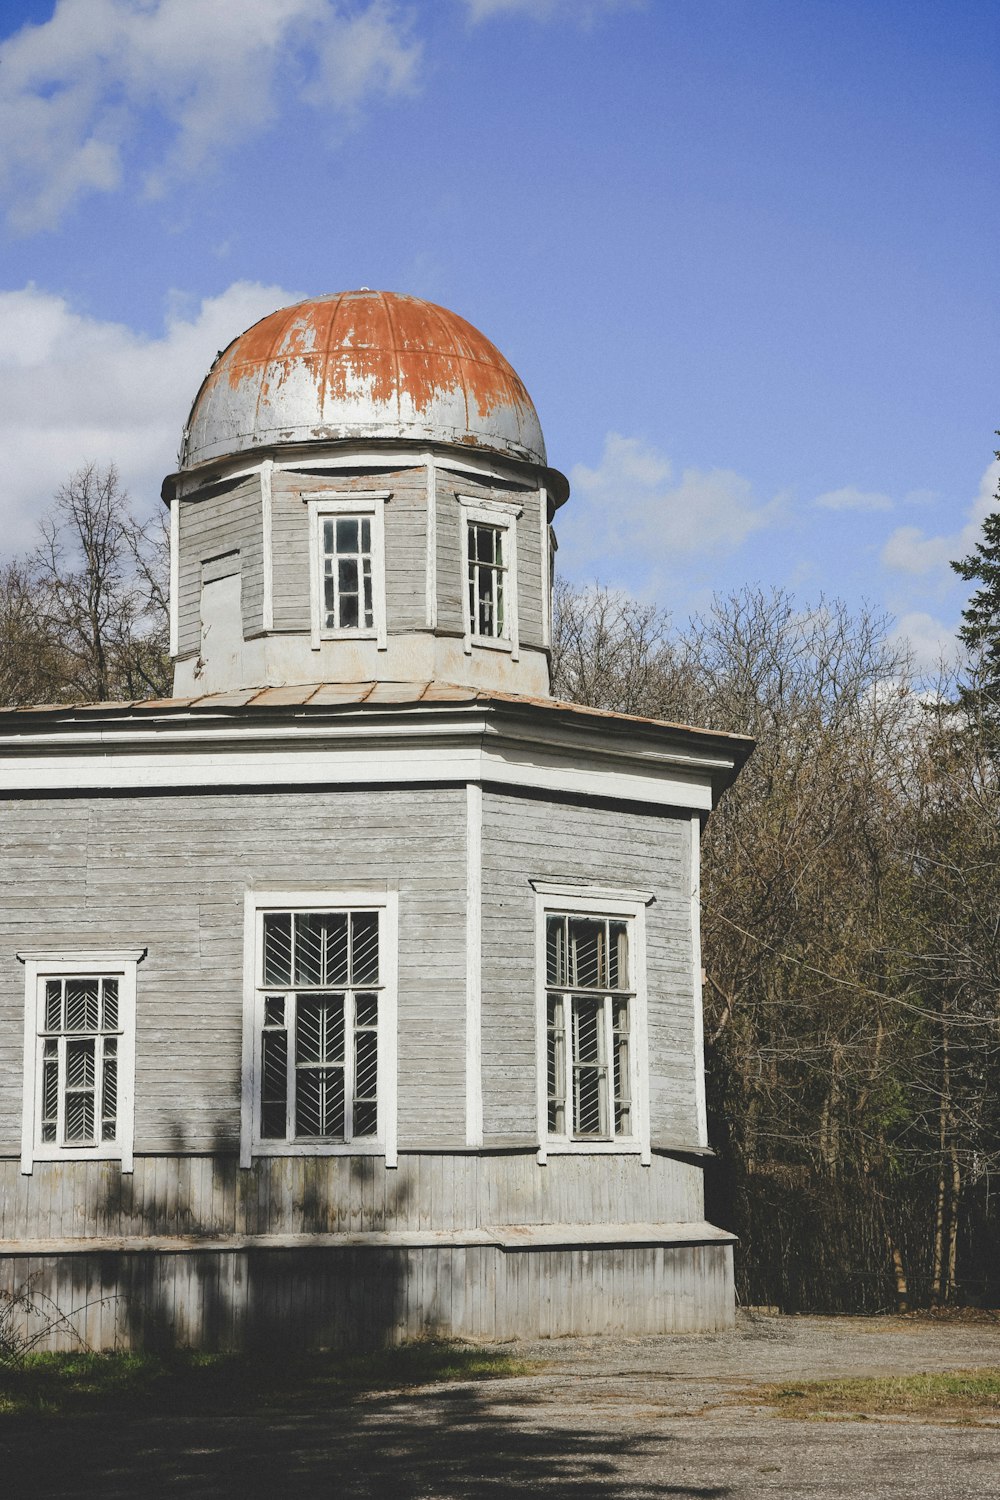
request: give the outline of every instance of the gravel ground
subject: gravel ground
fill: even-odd
[[[643,1500],[669,1496],[762,1500],[766,1497],[891,1497],[895,1500],[992,1500],[1000,1495],[1000,1427],[958,1427],[910,1419],[824,1422],[787,1420],[755,1401],[754,1386],[774,1381],[1000,1366],[1000,1323],[892,1319],[744,1317],[730,1334],[624,1340],[565,1340],[517,1346],[511,1351],[537,1362],[523,1378],[370,1396],[345,1409],[300,1408],[187,1418],[146,1416],[126,1424],[88,1417],[23,1421],[0,1435],[0,1492],[11,1500],[101,1495],[104,1500],[150,1500],[163,1496],[337,1500],[481,1500],[502,1495],[564,1495],[576,1500]]]

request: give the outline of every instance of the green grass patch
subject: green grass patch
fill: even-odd
[[[1000,1421],[1000,1369],[988,1368],[887,1377],[857,1378],[765,1386],[754,1393],[784,1417],[833,1420],[904,1417],[923,1418],[939,1422],[973,1424]]]
[[[349,1355],[323,1351],[291,1357],[261,1353],[217,1355],[180,1351],[167,1355],[118,1353],[41,1353],[27,1355],[20,1364],[0,1364],[0,1416],[33,1413],[55,1414],[126,1407],[163,1411],[225,1412],[260,1403],[270,1409],[301,1406],[303,1401],[345,1404],[364,1394],[448,1382],[479,1381],[526,1374],[530,1366],[498,1350],[430,1339],[370,1354]]]

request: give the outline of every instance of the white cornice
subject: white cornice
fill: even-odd
[[[0,792],[206,788],[216,786],[325,785],[492,782],[516,787],[708,811],[741,759],[736,748],[686,730],[624,732],[617,720],[567,721],[544,709],[526,713],[508,704],[472,703],[318,713],[300,709],[283,712],[194,713],[164,709],[105,716],[89,723],[85,715],[59,715],[42,726],[27,715],[0,727]]]

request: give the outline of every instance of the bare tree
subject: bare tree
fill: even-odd
[[[168,542],[162,523],[136,521],[114,465],[102,468],[92,462],[79,470],[58,490],[52,511],[40,523],[41,539],[30,560],[45,638],[62,663],[62,682],[58,697],[93,700],[130,699],[170,692],[170,671],[167,647],[167,608]]]

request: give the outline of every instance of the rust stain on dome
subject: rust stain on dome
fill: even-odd
[[[379,407],[403,405],[416,416],[429,414],[444,396],[464,404],[466,426],[497,411],[509,409],[534,416],[534,408],[523,382],[498,349],[464,318],[433,303],[405,295],[364,291],[342,293],[308,301],[272,313],[237,338],[225,351],[205,381],[192,413],[192,426],[212,402],[213,393],[224,383],[233,394],[255,386],[257,411],[279,398],[283,387],[294,381],[308,380],[313,387],[320,414],[358,402]],[[484,437],[472,430],[467,439],[478,447]]]

